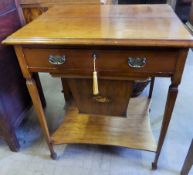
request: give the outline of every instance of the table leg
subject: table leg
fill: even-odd
[[[193,139],[187,155],[182,169],[181,174],[182,175],[188,175],[189,172],[193,164]]]
[[[168,93],[166,105],[165,109],[164,116],[162,124],[161,131],[159,138],[158,145],[155,158],[154,162],[152,164],[152,168],[153,170],[157,169],[157,164],[159,157],[163,144],[167,131],[170,121],[174,107],[176,99],[178,92],[178,86],[176,86],[170,85]]]
[[[33,104],[36,111],[37,112],[39,121],[47,142],[51,155],[52,160],[53,159],[57,159],[57,155],[54,151],[49,132],[43,108],[38,91],[36,84],[34,80],[35,79],[28,79],[26,83],[31,97],[32,99]]]
[[[4,138],[9,147],[11,151],[16,152],[18,152],[20,148],[20,145],[18,140],[14,129],[12,129],[12,130],[7,132]]]
[[[3,138],[8,145],[11,151],[16,152],[19,150],[20,146],[19,142],[16,135],[15,129],[14,127],[10,127],[12,126],[8,123],[7,118],[3,119],[4,118],[0,118],[0,122],[3,127],[0,128],[2,130],[1,132],[3,133],[1,133],[3,137]]]
[[[152,98],[153,88],[154,90],[155,77],[152,77],[150,83],[150,87],[149,94],[148,98],[151,99]]]
[[[72,94],[70,88],[66,79],[65,78],[61,78],[63,90],[62,91],[64,94],[65,101],[68,102],[72,99]]]
[[[27,87],[32,100],[33,104],[38,116],[39,121],[45,137],[51,154],[51,158],[54,159],[58,158],[57,157],[56,153],[54,151],[52,142],[48,128],[46,118],[45,120],[45,116],[42,104],[38,90],[36,83],[31,73],[26,65],[25,54],[24,56],[23,50],[21,46],[14,46],[15,51],[20,65],[20,67],[22,71],[23,75],[26,80]]]
[[[36,83],[37,87],[40,97],[42,104],[45,109],[46,106],[46,101],[43,90],[39,76],[39,74],[37,73],[33,73],[33,77]]]

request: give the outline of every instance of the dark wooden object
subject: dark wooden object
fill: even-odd
[[[175,11],[176,13],[183,22],[188,22],[186,21],[190,18],[189,17],[191,6],[192,0],[176,0],[176,4]]]
[[[19,148],[19,143],[16,137],[15,130],[20,124],[26,115],[26,113],[31,105],[31,100],[25,84],[25,81],[20,70],[18,62],[14,51],[12,47],[0,44],[0,137],[6,141],[12,151],[17,151]],[[6,37],[20,28],[23,22],[20,17],[19,10],[17,4],[14,0],[1,0],[0,3],[0,42]]]
[[[193,164],[193,140],[192,140],[188,153],[184,162],[184,164],[181,171],[181,175],[188,175],[189,172]]]
[[[70,5],[66,6],[54,7],[46,13],[26,27],[13,34],[4,41],[5,44],[11,44],[15,46],[15,49],[22,72],[26,80],[29,91],[48,145],[53,159],[57,157],[53,147],[54,144],[75,143],[82,143],[124,146],[129,148],[153,151],[157,154],[151,168],[156,169],[158,160],[171,118],[178,92],[178,87],[181,81],[188,50],[193,44],[192,36],[190,34],[168,5],[106,6],[82,5]],[[149,94],[149,99],[151,99],[155,77],[166,77],[171,79],[160,135],[157,148],[153,140],[148,115],[149,107],[143,108],[148,104],[139,99],[131,108],[131,99],[127,109],[127,114],[125,118],[117,116],[116,118],[107,115],[107,111],[96,111],[100,116],[93,114],[82,114],[78,111],[82,109],[78,103],[78,98],[86,96],[89,92],[85,94],[77,94],[82,92],[76,92],[77,87],[87,90],[89,89],[89,82],[92,78],[93,66],[93,53],[97,54],[96,65],[96,69],[98,72],[99,83],[106,80],[110,85],[99,84],[99,90],[104,88],[107,92],[110,86],[114,87],[115,93],[110,88],[111,96],[118,93],[116,87],[111,81],[127,81],[129,90],[124,92],[131,92],[133,82],[137,80],[144,80],[151,77],[151,86]],[[66,118],[59,128],[51,135],[49,131],[37,86],[32,76],[34,72],[45,72],[49,73],[54,77],[66,78],[69,90],[69,100],[71,93],[77,104],[75,107],[71,104],[67,111]],[[122,106],[126,101],[120,101]]]
[[[19,144],[15,134],[15,129],[19,126],[26,114],[32,103],[29,94],[25,85],[25,81],[22,74],[14,51],[12,47],[0,44],[0,101],[1,105],[0,110],[0,137],[4,139],[8,144],[12,151],[17,151],[19,148]],[[22,26],[26,24],[23,16],[22,10],[19,5],[18,1],[14,0],[2,0],[0,3],[0,42],[9,35],[14,32]],[[39,77],[37,73],[34,73],[33,76],[36,82],[43,106],[45,107],[46,103]]]
[[[100,95],[96,96],[93,95],[92,87],[93,85],[92,80],[82,79],[68,79],[67,82],[68,83],[71,90],[80,113],[95,114],[107,115],[116,116],[126,116],[127,107],[129,102],[130,97],[131,95],[133,82],[117,80],[98,80],[99,86]]]
[[[118,3],[121,4],[164,4],[168,1],[164,0],[118,0]]]

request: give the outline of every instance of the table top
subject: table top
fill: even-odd
[[[193,37],[186,29],[183,24],[178,18],[170,6],[165,4],[166,5],[74,5],[56,6],[52,8],[47,12],[9,37],[3,42],[6,44],[12,44],[16,45],[19,44],[23,45],[28,44],[69,45],[86,45],[131,46],[148,46],[193,47]]]

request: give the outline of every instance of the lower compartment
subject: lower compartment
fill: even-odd
[[[127,110],[127,118],[117,117],[92,115],[79,113],[78,108],[74,105],[71,104],[68,108],[63,122],[51,137],[53,144],[75,144],[73,143],[107,145],[120,146],[134,149],[145,150],[155,152],[157,148],[156,143],[151,130],[149,116],[149,108],[150,100],[145,97],[139,97],[135,98],[131,98]]]

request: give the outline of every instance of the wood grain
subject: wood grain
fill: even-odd
[[[111,72],[117,75],[121,75],[125,74],[127,77],[131,73],[138,74],[142,72],[147,74],[150,73],[163,73],[172,74],[175,70],[178,54],[175,49],[149,49],[143,49],[129,48],[124,50],[108,49],[104,50],[92,49],[41,49],[23,48],[27,64],[31,71],[40,71],[40,69],[45,72],[48,71],[54,73],[61,73],[65,74],[66,73],[78,71],[79,76],[84,75],[91,76],[93,71],[93,61],[92,57],[93,53],[97,54],[96,66],[99,76],[103,75],[107,72]],[[128,62],[129,57],[137,58],[138,57],[142,58],[146,58],[147,62],[145,66],[139,69],[136,69],[129,67]],[[62,65],[56,65],[50,64],[48,59],[50,55],[57,55],[61,56],[65,55],[67,61]]]
[[[33,100],[34,105],[39,115],[40,122],[47,138],[51,154],[55,157],[52,144],[75,143],[82,143],[99,144],[121,146],[137,149],[156,151],[155,160],[153,164],[154,170],[157,166],[157,163],[167,131],[169,125],[178,91],[178,86],[180,83],[188,50],[193,44],[192,37],[168,5],[137,5],[129,6],[69,5],[53,7],[39,18],[28,25],[5,40],[4,43],[14,45],[17,52],[19,62],[24,75],[28,83],[28,87]],[[148,117],[149,104],[147,100],[140,99],[135,105],[129,105],[127,118],[102,116],[83,114],[78,113],[77,108],[70,108],[62,124],[50,138],[43,111],[39,98],[36,85],[32,78],[32,73],[42,71],[50,73],[54,76],[58,76],[64,78],[74,79],[78,81],[83,78],[87,84],[92,74],[92,52],[98,50],[98,55],[97,68],[99,80],[127,80],[131,81],[135,80],[151,78],[158,76],[171,78],[172,82],[169,89],[161,131],[157,149],[151,131]],[[147,62],[145,66],[137,70],[128,68],[128,52],[131,56],[138,57],[147,56]],[[65,50],[72,50],[66,54],[66,64],[59,66],[50,66],[47,59],[50,54],[62,55]],[[72,89],[79,89],[68,85],[74,97],[78,98],[81,96],[76,96]],[[118,94],[111,91],[111,95]],[[150,97],[153,89],[151,86]],[[116,86],[112,83],[108,84],[113,84],[112,88]]]
[[[94,97],[92,89],[93,81],[92,79],[77,79],[73,78],[75,79],[67,79],[68,84],[70,88],[75,101],[80,113],[95,114],[125,117],[126,115],[127,108],[131,94],[133,87],[133,81],[108,80],[103,80],[99,79],[98,81],[99,85],[99,95]],[[96,100],[99,98],[107,99],[102,102]]]
[[[31,0],[21,0],[20,3],[23,10],[24,15],[25,17],[26,23],[28,23],[32,21],[48,10],[50,8],[53,6],[58,5],[78,4],[98,4],[100,3],[101,2],[99,0],[35,0],[37,1]],[[101,3],[102,4],[110,4],[112,3],[111,0],[103,0]]]
[[[39,96],[37,87],[35,81],[32,79],[30,79],[26,81],[27,86],[33,103],[35,109],[37,113],[40,125],[43,129],[43,132],[47,142],[49,148],[51,153],[51,157],[53,158],[55,157],[55,153],[52,146],[50,135],[48,128],[47,123],[45,116],[45,115],[41,101]]]
[[[90,115],[82,114],[78,114],[78,109],[74,107],[70,107],[64,119],[64,121],[57,130],[51,137],[54,144],[75,143],[86,143],[93,144],[108,145],[121,146],[129,148],[146,150],[151,151],[156,151],[156,144],[151,131],[149,121],[148,115],[149,101],[147,98],[139,97],[141,98],[131,99],[129,106],[133,109],[130,115],[128,111],[127,118],[122,118],[103,116]],[[140,108],[141,106],[141,110],[137,110]]]
[[[137,46],[154,46],[187,47],[193,46],[192,37],[175,14],[170,6],[166,5],[129,5],[131,6],[124,5],[120,6],[112,5],[106,5],[102,6],[94,5],[67,5],[65,6],[53,7],[47,13],[15,33],[3,42],[7,44],[43,44],[82,45],[92,45]]]

